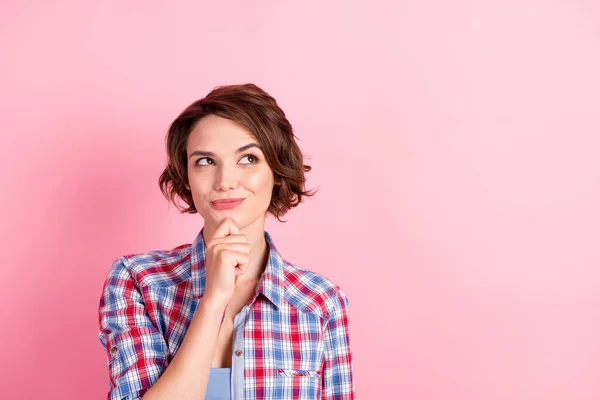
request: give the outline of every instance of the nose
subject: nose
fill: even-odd
[[[220,191],[227,191],[231,189],[235,189],[239,183],[239,179],[235,166],[222,165],[218,167],[218,168],[215,180],[215,190]]]

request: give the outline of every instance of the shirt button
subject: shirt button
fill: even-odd
[[[236,353],[235,351],[236,356],[240,356],[244,353],[243,352],[242,350],[236,350]]]
[[[110,350],[111,355],[113,355],[113,356],[117,354],[118,352],[118,351],[117,347],[112,347]]]

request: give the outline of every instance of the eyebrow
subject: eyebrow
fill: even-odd
[[[236,150],[235,153],[237,154],[249,149],[255,147],[261,150],[262,150],[261,146],[256,143],[250,143],[248,144],[243,146]],[[191,158],[195,156],[203,156],[214,157],[215,153],[207,151],[203,151],[197,150],[190,154],[189,158]]]

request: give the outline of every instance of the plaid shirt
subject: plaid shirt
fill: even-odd
[[[269,233],[265,231],[265,237],[270,250],[270,256],[265,270],[261,277],[253,300],[235,317],[232,359],[232,399],[355,400],[352,357],[348,325],[348,299],[339,287],[326,278],[284,260],[278,252]],[[163,250],[123,256],[114,262],[105,282],[99,306],[99,338],[106,351],[110,388],[108,399],[139,399],[157,381],[179,349],[203,294],[206,280],[205,251],[202,229],[193,243],[179,246],[171,250]]]

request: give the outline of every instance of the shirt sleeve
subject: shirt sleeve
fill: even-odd
[[[324,360],[322,378],[322,400],[355,400],[355,389],[353,373],[353,365],[349,331],[348,316],[348,300],[343,292],[339,289],[337,297],[336,305],[325,327],[324,336],[325,349],[324,352]]]
[[[137,282],[132,277],[129,270],[125,264],[127,260],[123,257],[114,262],[104,284],[99,306],[99,338],[106,352],[108,367],[108,374],[110,389],[108,393],[108,400],[132,400],[141,398],[146,391],[156,382],[168,365],[168,347],[161,333],[149,317],[144,301]]]

